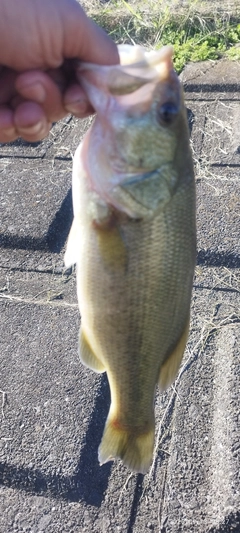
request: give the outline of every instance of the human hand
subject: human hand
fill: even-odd
[[[74,77],[74,59],[102,64],[113,64],[119,62],[117,47],[107,35],[87,17],[80,5],[74,0],[17,0],[0,0],[0,143],[9,142],[21,137],[28,141],[32,142],[40,140],[48,134],[52,123],[71,113],[78,117],[82,118],[95,111],[91,107],[83,90]]]

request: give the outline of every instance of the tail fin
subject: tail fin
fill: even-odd
[[[145,474],[150,466],[152,461],[154,442],[154,423],[145,433],[140,433],[134,432],[134,428],[131,430],[122,427],[108,417],[105,427],[103,436],[98,453],[100,465],[119,457],[127,467],[132,471]]]

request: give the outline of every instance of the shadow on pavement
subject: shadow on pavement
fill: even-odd
[[[212,267],[210,266],[219,267],[223,266],[230,268],[240,268],[240,256],[232,252],[217,252],[209,250],[199,250],[197,256],[197,265],[205,266]]]
[[[139,474],[137,475],[135,491],[133,501],[132,503],[130,516],[129,523],[127,531],[127,533],[132,533],[133,527],[135,523],[137,512],[139,508],[139,504],[141,497],[143,493],[143,484],[144,476],[143,474]]]
[[[53,253],[60,253],[67,239],[71,226],[73,218],[72,195],[72,189],[70,188],[67,194],[62,203],[60,209],[56,213],[54,218],[50,225],[46,236],[46,240],[47,246],[49,251]]]
[[[41,237],[24,236],[0,234],[0,247],[14,249],[22,249],[36,251],[43,251],[55,253],[60,253],[67,239],[71,226],[73,217],[72,198],[72,190],[70,188],[61,205],[59,210],[56,213],[48,229],[47,233]]]
[[[43,473],[40,469],[28,468],[4,463],[0,463],[0,484],[9,487],[28,492],[70,501],[84,501],[91,506],[100,507],[108,484],[112,463],[108,463],[100,467],[98,460],[98,450],[108,412],[110,401],[109,387],[105,373],[101,378],[100,386],[96,397],[94,409],[89,423],[85,441],[78,465],[74,474],[70,477],[61,476],[60,474]]]
[[[240,531],[240,512],[235,512],[237,513],[231,513],[225,518],[224,523],[217,527],[211,528],[208,533],[239,533]]]
[[[234,93],[239,91],[240,89],[240,84],[237,80],[236,83],[232,83],[232,84],[220,81],[219,83],[205,83],[207,84],[201,83],[195,83],[191,84],[191,83],[184,84],[184,92],[186,93],[190,92],[191,93],[195,93],[210,92],[208,93],[217,92],[227,92]]]

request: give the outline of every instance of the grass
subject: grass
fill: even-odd
[[[174,10],[168,6],[163,7],[161,2],[153,2],[131,4],[123,0],[112,0],[111,4],[103,4],[89,13],[94,20],[108,32],[117,43],[140,44],[149,48],[157,49],[166,44],[173,44],[175,53],[174,62],[175,68],[179,74],[187,62],[193,61],[214,60],[224,57],[234,60],[240,60],[240,30],[239,17],[233,16],[224,11],[217,11],[216,3],[213,12],[204,13],[198,10],[199,1],[191,2],[188,11]]]

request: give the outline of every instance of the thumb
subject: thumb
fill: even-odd
[[[98,26],[88,17],[79,4],[75,1],[75,9],[69,10],[68,15],[69,20],[68,31],[65,32],[65,38],[63,54],[67,58],[72,58],[74,57],[82,61],[108,65],[119,63],[119,57],[117,47],[110,37],[105,33],[103,29]]]

